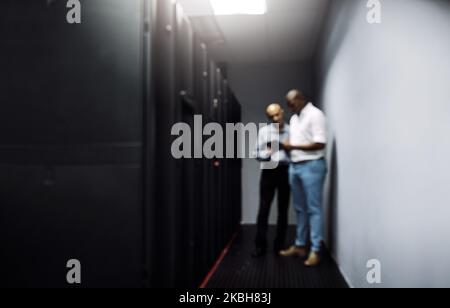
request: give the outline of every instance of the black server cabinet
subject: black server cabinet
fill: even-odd
[[[225,122],[240,122],[240,109],[215,62],[208,57],[207,47],[195,33],[179,6],[171,0],[93,0],[82,2],[82,24],[70,25],[66,22],[67,9],[63,1],[47,1],[5,0],[0,3],[0,68],[0,240],[3,246],[0,252],[2,286],[66,286],[67,261],[75,258],[82,262],[82,287],[132,287],[141,286],[164,287],[193,287],[200,283],[240,222],[240,160],[211,159],[177,160],[171,155],[171,127],[178,122],[186,122],[193,128],[193,115],[203,115],[203,123],[218,122],[225,128]]]
[[[143,282],[143,195],[144,185],[143,168],[144,138],[148,137],[143,131],[144,100],[147,96],[144,90],[143,19],[142,0],[94,0],[82,2],[82,24],[68,24],[66,20],[66,1],[53,1],[3,0],[0,4],[1,27],[0,64],[0,240],[2,244],[0,268],[1,283],[10,286],[37,286],[41,287],[66,286],[67,260],[78,259],[82,266],[82,287],[141,286]]]
[[[235,227],[240,225],[241,221],[242,203],[242,159],[236,158],[229,161],[230,166],[227,171],[230,172],[229,179],[230,198],[228,201],[231,209],[230,218],[231,220],[230,225]],[[228,110],[230,119],[234,123],[241,123],[241,107],[233,92],[229,88],[228,93]],[[237,139],[235,143],[235,148],[237,148]]]
[[[220,219],[218,215],[218,211],[220,199],[219,178],[220,166],[220,162],[219,158],[213,158],[210,162],[211,166],[209,170],[210,190],[209,206],[211,210],[209,214],[210,226],[210,238],[208,239],[211,244],[211,248],[212,258],[218,254],[221,247],[218,236]],[[209,118],[210,122],[219,123],[219,115],[218,111],[219,103],[219,99],[217,93],[217,77],[216,79],[217,65],[211,59],[209,67],[209,102],[208,106],[209,112]]]
[[[179,268],[177,282],[177,286],[195,286],[198,282],[198,271],[194,264],[198,253],[197,227],[200,216],[202,187],[199,182],[194,180],[201,171],[201,163],[194,159],[195,149],[201,144],[194,144],[198,140],[192,135],[190,140],[191,144],[191,159],[184,159],[181,161],[182,173],[182,188],[183,201],[179,204],[180,222],[182,229],[178,236],[179,243],[177,247],[182,258],[178,258],[178,264]],[[194,34],[192,26],[183,11],[181,6],[177,3],[177,78],[177,90],[179,98],[178,103],[181,107],[182,111],[182,122],[188,124],[191,129],[191,134],[197,134],[194,125],[194,118],[199,109],[198,101],[194,94],[194,56]]]
[[[171,0],[157,0],[156,8],[157,20],[154,38],[154,64],[153,79],[156,117],[155,124],[157,128],[155,158],[156,156],[156,164],[154,172],[155,179],[155,206],[153,221],[154,245],[152,253],[152,271],[150,277],[151,286],[170,287],[176,284],[180,267],[178,261],[179,234],[183,231],[179,206],[182,201],[182,162],[175,159],[171,154],[171,148],[172,138],[171,134],[172,126],[182,120],[181,114],[182,106],[179,102],[179,93],[177,93],[177,65],[176,61],[177,55],[177,33],[176,6]]]
[[[219,246],[218,248],[220,249],[224,247],[224,243],[226,243],[225,232],[225,227],[226,215],[224,215],[224,210],[225,202],[224,204],[225,188],[225,177],[224,179],[226,166],[225,164],[226,160],[224,158],[220,158],[216,161],[218,161],[219,167],[216,169],[217,173],[217,199],[216,208],[217,233],[216,240]],[[216,64],[215,79],[215,84],[216,96],[217,100],[214,107],[216,115],[216,119],[219,124],[225,129],[226,119],[224,111],[225,103],[224,105],[223,88],[223,76],[221,72],[221,68]],[[226,154],[225,149],[225,143],[224,146],[224,155]]]
[[[212,207],[210,201],[211,197],[210,192],[211,187],[210,176],[214,167],[211,161],[205,158],[201,158],[201,173],[196,173],[201,176],[201,184],[203,188],[201,192],[201,199],[199,202],[201,206],[198,218],[200,219],[197,225],[197,248],[199,252],[196,258],[196,267],[200,275],[204,277],[213,264],[215,256],[210,238],[212,222],[210,218]],[[209,73],[209,59],[207,47],[201,40],[198,34],[195,38],[194,48],[195,54],[195,95],[199,108],[199,113],[202,117],[204,124],[210,122]]]
[[[224,217],[223,226],[222,242],[226,243],[232,233],[235,226],[231,224],[231,219],[232,204],[230,203],[230,199],[232,192],[229,185],[230,184],[231,176],[230,170],[231,164],[230,165],[231,159],[227,158],[223,160],[222,179],[222,204],[221,215]],[[229,95],[228,81],[226,78],[226,73],[222,67],[221,69],[221,73],[223,77],[222,84],[221,92],[222,102],[222,110],[223,114],[224,122],[223,126],[226,127],[226,124],[229,123],[234,124],[230,116],[229,109],[229,100],[228,93]],[[227,151],[229,145],[226,145],[225,150],[225,156]]]
[[[144,0],[142,4],[143,14],[143,73],[143,112],[144,117],[143,134],[144,149],[143,154],[143,199],[144,203],[142,220],[143,222],[143,253],[144,287],[151,287],[154,282],[152,278],[154,265],[156,259],[154,253],[157,242],[155,237],[156,233],[154,219],[158,210],[156,206],[156,188],[155,181],[157,180],[155,172],[157,164],[156,155],[158,146],[156,143],[157,130],[156,123],[157,116],[154,81],[155,75],[155,51],[157,23],[157,0]]]

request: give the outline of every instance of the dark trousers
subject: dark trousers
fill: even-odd
[[[278,192],[278,212],[277,235],[275,241],[275,245],[274,249],[280,249],[284,248],[288,223],[288,214],[290,197],[289,168],[288,166],[280,166],[276,169],[272,170],[263,170],[261,175],[260,186],[260,205],[257,224],[257,235],[255,241],[257,248],[266,249],[267,247],[267,238],[268,222],[272,203],[276,192]]]

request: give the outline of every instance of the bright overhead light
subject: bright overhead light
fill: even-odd
[[[261,15],[267,13],[267,5],[266,0],[210,0],[212,6],[214,11],[215,15]]]

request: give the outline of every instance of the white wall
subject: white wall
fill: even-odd
[[[366,22],[366,0],[334,0],[329,18],[329,26],[324,35],[324,44],[321,49],[321,102],[329,119],[331,133],[334,137],[335,146],[329,148],[329,160],[331,171],[327,189],[328,241],[342,270],[352,285],[359,287],[371,287],[366,281],[366,261],[373,258],[380,259],[382,266],[382,287],[425,287],[450,286],[450,103],[450,1],[418,0],[382,0],[382,25],[371,25]]]
[[[231,86],[242,105],[242,113],[244,123],[266,123],[265,108],[271,103],[276,102],[285,103],[284,98],[285,94],[292,88],[301,88],[310,91],[312,79],[310,73],[310,67],[306,64],[300,64],[295,63],[291,64],[231,65],[228,73]],[[260,173],[259,164],[253,160],[244,160],[243,165],[243,208],[242,219],[244,224],[252,224],[256,223],[259,203],[259,183]],[[271,223],[276,223],[276,203],[274,203],[271,218]],[[294,225],[295,221],[291,206],[290,223]],[[286,109],[286,119],[289,120],[290,114]]]

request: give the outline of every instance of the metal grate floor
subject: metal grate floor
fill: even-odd
[[[300,259],[294,258],[282,258],[275,256],[270,249],[266,256],[260,259],[253,259],[251,256],[254,246],[254,238],[256,231],[256,226],[243,226],[240,233],[235,240],[228,253],[207,285],[208,288],[349,288],[334,261],[327,252],[323,253],[323,262],[320,267],[314,268],[309,268],[305,267]],[[288,233],[288,243],[291,243],[295,237],[295,228],[291,227]],[[269,239],[273,239],[275,228],[269,228]]]

